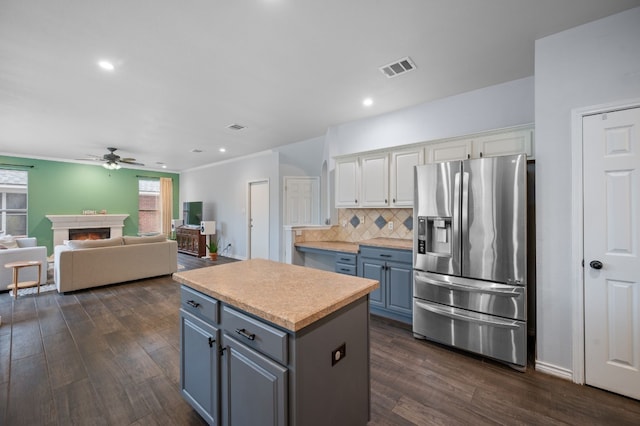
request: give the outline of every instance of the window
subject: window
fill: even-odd
[[[139,223],[138,230],[139,234],[161,233],[161,215],[160,192],[160,181],[157,179],[139,179]]]
[[[27,191],[28,173],[25,171],[0,169],[0,235],[27,235]]]

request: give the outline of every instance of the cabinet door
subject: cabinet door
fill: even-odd
[[[357,158],[349,158],[336,160],[336,178],[335,201],[336,207],[357,207],[359,204],[358,196],[359,198],[360,174],[359,163]]]
[[[222,339],[223,350],[221,371],[222,381],[221,397],[223,420],[224,425],[287,425],[288,372],[286,368],[242,344],[229,336],[223,334]]]
[[[414,167],[424,163],[424,150],[421,148],[412,150],[393,152],[391,160],[391,173],[390,177],[391,195],[391,207],[398,207],[413,206],[414,192]]]
[[[387,262],[387,274],[388,278],[387,287],[387,308],[391,311],[410,316],[412,315],[413,299],[413,279],[412,266],[409,264]]]
[[[218,385],[218,329],[208,324],[183,310],[180,310],[181,355],[180,362],[180,387],[182,395],[199,414],[210,424],[219,424]]]
[[[528,129],[502,133],[474,138],[473,145],[473,150],[472,154],[474,158],[499,156],[525,153],[528,157],[532,157],[532,130]]]
[[[372,259],[361,258],[358,267],[358,274],[362,277],[379,281],[380,287],[369,294],[370,305],[377,306],[383,308],[385,307],[386,285],[385,266],[385,262]]]
[[[361,200],[360,205],[363,207],[387,207],[389,204],[389,170],[388,161],[389,157],[387,153],[379,154],[361,156]]]
[[[427,163],[434,163],[458,160],[464,160],[471,157],[472,149],[472,140],[458,140],[456,141],[449,141],[440,143],[430,144],[426,146]]]

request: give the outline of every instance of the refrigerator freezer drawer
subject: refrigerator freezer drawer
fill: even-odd
[[[526,321],[526,288],[522,286],[495,283],[418,271],[414,271],[414,297],[429,301],[453,306],[487,314]]]
[[[525,322],[501,318],[428,302],[418,299],[414,299],[413,320],[413,331],[416,337],[423,336],[427,339],[476,353],[499,360],[525,367],[526,363],[526,337],[527,331]]]

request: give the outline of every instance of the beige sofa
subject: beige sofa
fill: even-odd
[[[163,275],[171,274],[177,271],[177,241],[167,240],[162,236],[152,237],[130,237],[126,236],[102,240],[69,241],[64,245],[55,246],[54,251],[55,260],[54,269],[54,275],[58,293],[66,292]]]

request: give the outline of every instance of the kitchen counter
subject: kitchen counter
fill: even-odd
[[[296,248],[309,248],[316,249],[339,252],[354,253],[358,253],[359,247],[357,243],[338,241],[311,241],[305,242],[295,243]]]
[[[374,238],[372,239],[364,240],[357,243],[340,241],[311,241],[295,243],[295,247],[310,248],[338,252],[353,253],[357,254],[359,251],[359,246],[363,245],[398,249],[413,250],[413,240],[392,238]]]
[[[175,273],[173,278],[182,284],[180,312],[181,371],[180,387],[183,397],[209,424],[260,425],[315,425],[342,424],[366,426],[370,411],[369,293],[379,286],[378,281],[333,273],[261,259],[253,259],[239,262]]]
[[[260,259],[249,260],[187,271],[172,274],[175,280],[207,295],[259,317],[293,332],[297,331],[323,318],[345,306],[365,296],[379,287],[378,281],[333,273],[304,267]]]

